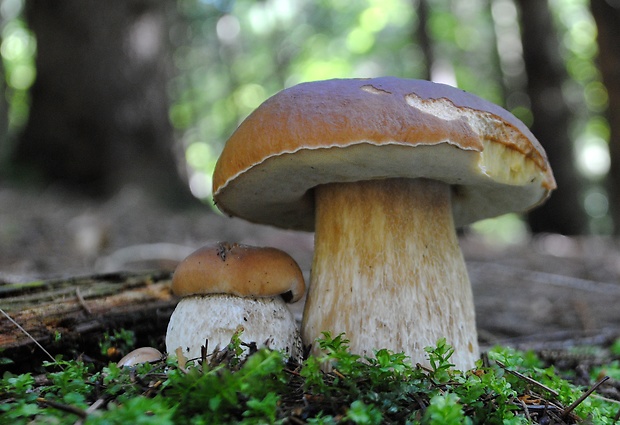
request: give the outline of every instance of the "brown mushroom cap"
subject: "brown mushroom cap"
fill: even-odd
[[[275,248],[265,247],[258,247],[226,242],[220,242],[215,244],[205,246],[198,249],[183,260],[177,267],[174,273],[172,284],[173,293],[180,296],[207,294],[228,294],[244,297],[274,297],[280,295],[288,302],[298,301],[303,295],[305,291],[305,285],[302,273],[298,265],[292,257],[284,252]]]
[[[217,163],[213,178],[213,198],[223,212],[254,222],[304,230],[314,230],[314,207],[311,189],[320,184],[392,178],[424,178],[442,181],[453,186],[453,216],[457,226],[509,212],[528,210],[544,201],[556,185],[544,151],[537,140],[523,123],[501,107],[454,87],[426,81],[385,77],[372,79],[328,80],[301,84],[285,90],[268,99],[243,122],[228,141]]]

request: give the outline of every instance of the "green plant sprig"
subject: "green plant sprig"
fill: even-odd
[[[147,363],[130,368],[121,368],[112,362],[104,367],[78,360],[46,362],[47,373],[41,376],[5,374],[0,381],[0,423],[22,424],[39,423],[73,424],[78,420],[85,424],[143,423],[172,424],[268,424],[298,423],[317,424],[498,424],[507,425],[553,423],[558,424],[589,423],[611,425],[620,407],[616,403],[594,395],[583,397],[584,390],[559,377],[557,372],[532,354],[498,347],[488,353],[489,360],[468,371],[456,371],[450,360],[454,349],[444,340],[439,340],[435,347],[427,347],[428,366],[413,365],[405,355],[382,349],[367,357],[350,353],[346,336],[325,334],[318,342],[322,354],[310,357],[300,364],[286,360],[282,353],[266,350],[253,350],[249,358],[242,357],[242,334],[236,335],[223,351],[201,359],[179,362],[173,356],[151,365]],[[566,406],[575,407],[568,413]]]

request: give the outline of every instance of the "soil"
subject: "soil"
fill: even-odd
[[[222,216],[207,205],[182,211],[168,209],[149,199],[136,188],[128,187],[110,199],[101,201],[77,197],[56,188],[35,192],[0,185],[0,282],[22,282],[36,279],[78,276],[111,271],[172,270],[179,261],[196,248],[208,242],[225,240],[256,245],[272,246],[285,250],[297,260],[308,278],[312,254],[313,234],[276,229]],[[474,292],[479,332],[482,348],[499,343],[521,348],[560,349],[579,344],[606,345],[620,336],[620,252],[616,241],[595,237],[570,238],[558,235],[537,235],[524,242],[498,246],[466,230],[460,241],[468,266]],[[297,303],[292,309],[299,317],[303,303]]]

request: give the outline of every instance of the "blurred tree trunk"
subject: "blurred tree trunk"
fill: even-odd
[[[611,164],[608,182],[608,189],[611,212],[615,226],[614,231],[616,235],[620,234],[620,2],[616,1],[596,0],[591,0],[591,10],[597,25],[599,54],[598,60],[603,82],[607,88],[609,101],[607,112],[610,129],[610,137],[609,144]]]
[[[428,29],[429,9],[428,0],[414,0],[413,6],[417,15],[417,26],[414,37],[414,42],[420,46],[425,62],[424,74],[419,77],[423,79],[431,80],[431,72],[434,61],[434,56],[432,48],[432,44]]]
[[[0,100],[0,182],[4,173],[1,171],[9,168],[9,154],[11,147],[11,141],[9,133],[8,114],[8,106],[7,97],[5,94]],[[2,61],[0,61],[0,92],[6,94],[7,87],[6,80],[6,75],[4,65]]]
[[[156,197],[172,202],[184,202],[191,199],[187,185],[182,182],[173,153],[173,131],[168,120],[167,82],[170,77],[167,10],[175,2],[151,0],[30,0],[26,7],[26,18],[37,39],[38,50],[36,60],[37,78],[32,89],[32,102],[29,120],[16,150],[14,159],[22,171],[26,170],[43,183],[60,183],[89,195],[107,196],[127,184],[138,186]]]
[[[562,95],[562,86],[567,77],[559,50],[559,46],[547,0],[516,0],[520,12],[520,18],[523,53],[527,77],[527,92],[530,98],[534,122],[531,129],[546,150],[559,187],[543,206],[532,211],[527,218],[533,232],[551,232],[569,235],[582,234],[587,231],[587,221],[581,198],[581,182],[575,170],[573,147],[569,135],[569,128],[571,113]]]

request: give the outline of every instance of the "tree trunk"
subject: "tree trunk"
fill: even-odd
[[[575,171],[573,147],[569,134],[569,126],[571,114],[562,93],[562,86],[567,77],[559,51],[559,46],[547,1],[535,0],[516,0],[520,10],[521,34],[525,67],[528,80],[527,91],[530,98],[534,122],[531,129],[546,150],[559,187],[544,205],[530,213],[528,219],[533,232],[550,232],[568,235],[582,234],[587,231],[587,219],[581,198],[582,190],[582,183]]]
[[[417,14],[417,27],[414,36],[414,43],[418,44],[423,54],[424,62],[425,60],[424,74],[419,77],[423,79],[431,80],[431,72],[434,61],[434,57],[431,40],[429,34],[428,26],[429,14],[429,9],[428,0],[414,0],[413,5]]]
[[[37,370],[43,360],[50,360],[42,349],[37,346],[32,337],[53,355],[62,354],[65,359],[84,353],[92,357],[98,357],[99,343],[104,331],[126,329],[134,331],[139,345],[154,345],[163,350],[163,339],[170,316],[177,302],[171,291],[171,272],[158,272],[156,273],[130,274],[119,273],[88,277],[34,282],[22,284],[8,284],[0,286],[0,309],[24,329],[22,330],[4,315],[0,313],[0,357],[12,359],[12,364],[0,365],[0,377],[2,370],[21,371]],[[31,339],[23,330],[30,334]]]
[[[43,182],[58,182],[91,195],[105,196],[115,192],[124,185],[132,184],[161,199],[168,199],[172,202],[190,199],[189,190],[179,175],[173,153],[173,132],[168,120],[167,82],[170,76],[167,18],[166,12],[170,1],[141,0],[111,0],[102,2],[94,0],[32,0],[27,3],[26,18],[37,39],[36,80],[31,90],[32,100],[29,120],[16,150],[14,159],[21,167],[17,172],[31,171],[30,177]]]
[[[608,92],[608,102],[607,116],[610,128],[610,136],[609,145],[611,164],[608,179],[608,193],[611,213],[614,220],[614,231],[616,235],[620,234],[620,49],[620,3],[602,0],[591,0],[591,10],[597,25],[599,54],[598,61],[603,80]]]
[[[7,91],[6,76],[4,64],[0,60],[0,92],[6,94],[0,100],[0,181],[6,173],[6,170],[10,167],[9,154],[12,147],[12,136],[9,132],[8,114],[9,116],[7,97]]]

